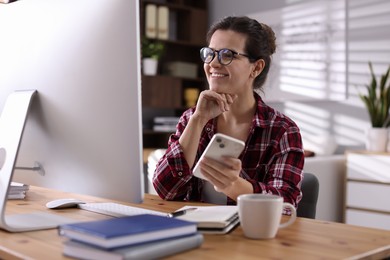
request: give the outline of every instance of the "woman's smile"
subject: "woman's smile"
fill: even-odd
[[[209,75],[213,78],[221,78],[229,76],[227,75],[229,74],[216,73],[212,73]]]

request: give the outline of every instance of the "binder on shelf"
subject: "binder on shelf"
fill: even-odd
[[[169,37],[169,11],[168,7],[164,6],[159,6],[157,9],[157,38],[160,39],[167,40]]]
[[[170,10],[169,12],[168,23],[168,36],[169,40],[177,41],[177,13],[174,11]]]
[[[148,38],[157,38],[157,6],[153,4],[147,4],[145,8],[145,36]]]

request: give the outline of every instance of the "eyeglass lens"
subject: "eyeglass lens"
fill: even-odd
[[[206,64],[211,63],[215,56],[215,52],[217,52],[217,57],[219,62],[223,65],[227,65],[231,63],[233,59],[234,55],[234,54],[231,50],[227,49],[222,49],[218,51],[212,49],[207,47],[201,49],[201,58]]]

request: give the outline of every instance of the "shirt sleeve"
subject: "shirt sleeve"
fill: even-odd
[[[260,182],[255,180],[249,180],[252,184],[255,193],[266,193],[275,194],[283,197],[285,202],[291,203],[296,209],[302,197],[301,186],[303,178],[304,152],[302,146],[301,136],[298,127],[294,126],[287,129],[280,139],[278,145],[275,146],[273,155],[266,168],[267,173],[265,175],[264,181]],[[283,214],[290,214],[290,212],[284,210]]]
[[[192,113],[191,111],[186,111],[180,119],[176,129],[176,133],[170,136],[167,149],[162,158],[158,161],[153,178],[153,184],[156,191],[160,197],[166,200],[189,200],[189,194],[191,194],[193,187],[199,186],[195,182],[200,181],[196,178],[193,178],[191,170],[186,160],[182,149],[179,143],[179,139],[185,128]]]

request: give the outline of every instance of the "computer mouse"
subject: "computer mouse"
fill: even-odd
[[[66,199],[58,199],[50,201],[46,203],[46,207],[50,209],[59,209],[76,207],[80,204],[84,204],[85,202],[78,199],[68,198],[64,198]]]

